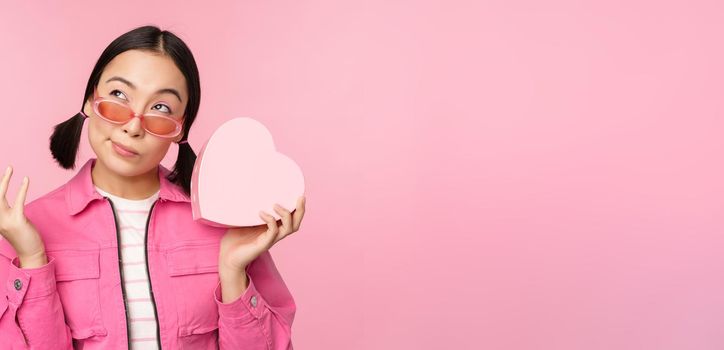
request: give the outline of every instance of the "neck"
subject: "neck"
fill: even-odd
[[[133,176],[125,176],[114,172],[107,168],[100,160],[96,159],[95,163],[91,170],[91,175],[94,185],[113,195],[132,200],[141,200],[149,197],[159,190],[160,186],[158,171],[157,167],[145,173]]]

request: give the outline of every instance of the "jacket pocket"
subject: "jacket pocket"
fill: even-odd
[[[82,339],[94,336],[101,336],[107,334],[101,313],[100,286],[100,251],[98,246],[53,245],[46,248],[46,255],[55,258],[55,265],[56,286],[63,308],[66,322],[70,328],[72,337],[76,339]]]
[[[201,240],[178,242],[168,248],[165,252],[168,273],[174,290],[178,291],[176,298],[179,321],[178,336],[183,338],[180,343],[194,344],[200,349],[213,345],[216,341],[218,325],[218,311],[214,299],[214,290],[219,282],[218,263],[220,239]]]

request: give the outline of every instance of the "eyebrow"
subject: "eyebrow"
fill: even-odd
[[[129,81],[121,77],[115,76],[107,80],[106,83],[113,81],[119,81],[127,85],[132,89],[136,89],[135,85]],[[176,89],[168,88],[163,88],[165,89],[161,89],[156,92],[157,94],[164,93],[170,93],[176,96],[181,103],[182,101],[181,97],[179,93]]]

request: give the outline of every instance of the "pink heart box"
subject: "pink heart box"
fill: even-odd
[[[259,215],[259,211],[263,210],[279,220],[281,216],[272,208],[275,202],[290,211],[295,210],[298,197],[304,195],[304,179],[300,167],[290,158],[276,151],[271,134],[263,124],[251,118],[242,117],[229,120],[222,124],[205,143],[196,159],[191,182],[191,196],[193,219],[208,225],[219,227],[240,227],[266,224]]]

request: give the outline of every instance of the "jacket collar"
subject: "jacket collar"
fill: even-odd
[[[105,198],[100,193],[96,191],[92,180],[91,171],[97,159],[91,157],[82,167],[67,183],[66,200],[67,208],[70,215],[75,215],[84,209],[92,200]],[[185,193],[181,187],[176,184],[169,181],[166,176],[171,172],[159,163],[158,168],[160,182],[159,199],[180,202],[190,202],[190,198]]]

